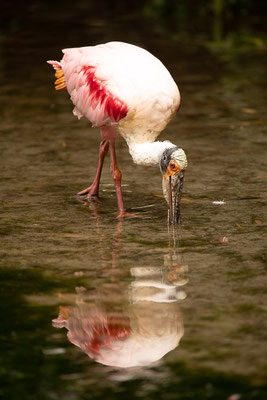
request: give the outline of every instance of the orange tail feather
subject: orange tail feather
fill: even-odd
[[[55,82],[55,88],[56,90],[65,89],[66,87],[66,83],[64,74],[61,63],[54,61],[50,60],[52,61],[47,61],[47,63],[51,64],[56,71],[55,73],[55,77],[57,78]]]

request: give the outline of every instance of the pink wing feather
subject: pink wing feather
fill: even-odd
[[[79,51],[79,49],[68,49],[63,50],[64,56],[60,64],[64,73],[66,86],[75,107],[73,111],[75,115],[79,118],[83,116],[90,120],[93,126],[98,126],[111,125],[118,122],[127,115],[128,109],[127,105],[120,99],[112,94],[107,87],[107,81],[100,79],[97,75],[97,66],[93,63],[93,56],[91,62],[89,57],[84,57]],[[53,66],[58,68],[59,63],[50,62]]]

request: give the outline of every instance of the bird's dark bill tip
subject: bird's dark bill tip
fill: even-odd
[[[179,225],[181,222],[180,204],[181,200],[181,193],[183,185],[183,172],[180,172],[173,175],[174,176],[169,176],[169,185],[168,196],[169,194],[168,203],[169,207],[168,214],[168,224],[171,225]]]

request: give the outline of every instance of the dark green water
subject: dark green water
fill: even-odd
[[[77,28],[70,10],[57,20],[49,10],[30,11],[23,21],[15,19],[9,33],[1,36],[1,177],[1,309],[0,396],[4,399],[191,399],[238,399],[265,399],[267,395],[266,382],[267,361],[266,342],[266,134],[267,52],[263,49],[230,50],[207,48],[203,42],[181,43],[142,24],[137,17],[114,22],[84,16]],[[178,115],[161,136],[184,148],[188,156],[189,166],[186,174],[182,207],[182,226],[176,230],[167,230],[165,201],[157,195],[161,193],[160,170],[134,166],[123,141],[117,143],[119,165],[123,173],[124,197],[127,210],[139,213],[143,218],[116,220],[116,199],[107,163],[103,169],[102,204],[84,206],[76,200],[75,193],[88,185],[95,171],[100,134],[87,121],[74,118],[67,94],[53,92],[53,72],[44,62],[48,59],[59,59],[62,47],[104,42],[112,39],[128,41],[145,47],[163,60],[177,82],[182,93],[183,105]],[[71,19],[73,34],[63,31]],[[49,34],[43,34],[48,20],[51,24]],[[225,201],[220,206],[212,201]]]

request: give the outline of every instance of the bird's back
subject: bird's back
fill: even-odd
[[[129,135],[138,142],[153,141],[170,120],[179,107],[180,101],[180,95],[176,84],[168,71],[160,61],[146,50],[136,46],[120,42],[110,42],[110,43],[94,46],[67,49],[63,50],[64,56],[60,63],[64,72],[66,87],[75,106],[74,113],[77,117],[85,116],[96,126],[116,124],[120,133],[128,142]]]

